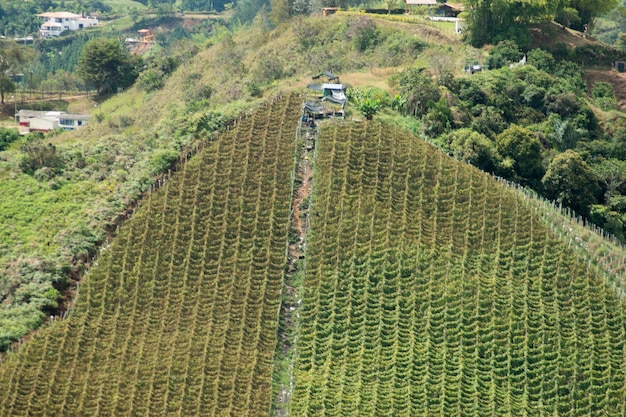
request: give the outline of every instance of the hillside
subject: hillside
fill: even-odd
[[[63,314],[78,279],[91,264],[91,258],[113,233],[118,223],[127,217],[134,204],[175,161],[181,153],[225,127],[240,114],[280,90],[304,88],[312,75],[328,69],[355,76],[341,80],[355,85],[372,84],[387,87],[387,78],[400,67],[410,65],[418,54],[427,61],[447,38],[432,35],[433,29],[427,26],[381,21],[376,44],[364,50],[357,48],[355,25],[363,20],[358,17],[335,16],[329,19],[309,18],[288,24],[273,32],[260,18],[249,28],[234,33],[218,24],[203,35],[206,39],[199,45],[188,42],[179,42],[173,56],[156,58],[156,64],[172,59],[179,63],[176,70],[161,76],[162,87],[154,90],[143,88],[140,80],[136,86],[119,94],[70,104],[70,111],[90,112],[93,116],[88,127],[76,132],[54,133],[44,138],[33,137],[18,141],[0,153],[0,331],[0,352],[5,350],[49,316]],[[27,173],[19,167],[26,157],[37,158],[49,148],[54,154],[33,172]],[[465,50],[460,43],[453,41],[454,48]]]
[[[175,57],[157,56],[152,70],[171,57],[178,63],[160,75],[158,87],[146,86],[141,77],[133,88],[106,98],[74,104],[95,114],[89,125],[81,131],[29,137],[9,144],[0,157],[0,351],[0,387],[0,415],[263,415],[292,416],[461,414],[530,415],[623,415],[626,411],[625,314],[623,298],[626,252],[614,236],[610,242],[559,212],[559,205],[528,197],[537,193],[500,181],[468,164],[541,190],[545,173],[560,152],[580,152],[588,163],[626,159],[626,121],[611,103],[622,91],[605,86],[597,98],[574,62],[543,51],[528,52],[528,65],[509,68],[523,53],[509,43],[478,51],[424,23],[341,13],[329,18],[297,18],[272,31],[261,14],[250,26],[233,32],[217,23],[197,43],[181,41]],[[298,124],[304,89],[314,75],[326,70],[338,72],[351,100],[380,101],[379,122],[363,122],[356,105],[348,107],[348,121],[324,121],[315,148],[303,152]],[[603,207],[607,186],[597,188],[596,206],[618,229],[626,224],[626,183],[615,182]],[[462,73],[463,64],[491,60],[503,67],[471,75]],[[52,162],[27,173],[23,160],[43,155]],[[595,44],[579,39],[571,57],[588,56]],[[556,46],[573,35],[563,30]],[[296,170],[313,163],[315,172]]]
[[[275,346],[289,218],[290,196],[294,166],[294,134],[298,119],[298,99],[295,95],[263,107],[209,144],[151,194],[81,282],[78,298],[67,319],[54,322],[23,344],[19,352],[8,356],[0,368],[0,415],[184,415],[266,415],[270,402],[270,379]]]
[[[292,395],[288,401],[289,415],[474,415],[486,410],[498,414],[584,414],[621,415],[625,411],[624,306],[596,268],[578,258],[520,195],[469,165],[453,160],[432,146],[403,131],[375,122],[328,122],[323,124],[314,157],[313,192],[300,298],[302,302],[296,323]],[[86,276],[68,319],[56,321],[27,341],[0,366],[0,415],[232,415],[267,415],[271,397],[270,381],[286,256],[299,97],[291,95],[240,120],[234,128],[207,145],[144,202]]]
[[[625,412],[624,389],[624,305],[597,269],[584,261],[543,223],[533,206],[518,194],[468,165],[452,160],[433,147],[405,133],[376,123],[339,123],[323,128],[317,151],[311,225],[308,239],[291,416],[410,416],[427,414],[446,415],[565,415],[621,415]]]

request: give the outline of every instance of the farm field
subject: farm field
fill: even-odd
[[[333,124],[323,129],[319,140],[302,297],[294,371],[294,388],[290,416],[540,415],[624,415],[625,409],[626,364],[624,346],[625,308],[596,267],[578,258],[513,190],[500,185],[484,173],[445,156],[435,148],[407,134],[373,122]]]
[[[14,353],[7,355],[0,367],[0,415],[7,416],[203,415],[262,416],[269,412],[271,392],[271,379],[290,214],[291,188],[293,181],[296,124],[298,120],[299,98],[292,96],[260,108],[199,151],[141,205],[83,279],[74,307],[66,320],[58,320],[35,334]]]

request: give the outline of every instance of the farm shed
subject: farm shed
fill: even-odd
[[[438,6],[435,12],[437,16],[452,18],[457,18],[459,14],[465,10],[465,6],[463,4],[451,3],[445,3]]]
[[[304,113],[307,113],[315,117],[335,116],[344,117],[345,113],[345,107],[347,102],[346,91],[346,86],[343,84],[338,84],[325,83],[321,84],[310,84],[306,87],[312,90],[321,92],[321,96],[319,93],[315,99],[306,101],[304,105]]]

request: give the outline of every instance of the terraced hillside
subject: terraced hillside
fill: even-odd
[[[500,185],[478,170],[450,159],[432,147],[400,131],[391,131],[377,123],[344,123],[323,128],[318,149],[300,323],[291,416],[544,415],[624,415],[625,411],[626,362],[624,346],[625,308],[600,273],[581,260],[556,237],[513,191]]]
[[[268,414],[271,394],[271,373],[286,252],[299,99],[293,96],[260,109],[241,121],[229,132],[210,143],[140,207],[81,283],[79,295],[69,317],[37,333],[0,366],[0,416],[46,416],[203,415],[262,416]]]
[[[301,290],[288,296],[303,299],[296,322],[296,349],[283,357],[295,357],[293,372],[293,391],[279,393],[290,416],[546,415],[624,415],[626,411],[626,309],[595,265],[582,260],[539,216],[533,204],[476,169],[453,160],[414,136],[375,122],[325,122],[316,148],[313,194]],[[0,365],[0,416],[265,416],[270,414],[272,362],[276,351],[278,326],[297,155],[295,139],[301,99],[292,95],[258,110],[207,145],[143,203],[84,279],[71,314],[35,334]]]

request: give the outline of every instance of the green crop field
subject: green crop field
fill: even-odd
[[[313,198],[296,207],[308,213],[310,226],[303,242],[290,236],[291,204],[305,182],[296,179],[296,163],[308,160],[297,148],[296,134],[301,98],[294,94],[261,107],[209,142],[144,201],[84,278],[70,315],[36,332],[0,364],[0,416],[271,416],[272,393],[282,392],[275,415],[304,416],[535,415],[624,415],[626,411],[626,308],[602,270],[574,249],[541,218],[534,203],[471,166],[457,161],[405,131],[375,122],[323,122],[314,153]],[[305,252],[301,289],[289,288],[299,307],[294,324],[282,324],[278,338],[284,273],[289,260],[297,260],[286,244],[300,242]],[[286,369],[287,378],[272,383],[275,361]]]
[[[209,143],[157,191],[150,195],[81,282],[78,298],[67,319],[59,320],[38,332],[16,352],[7,356],[0,368],[0,416],[43,416],[204,415],[265,416],[270,408],[271,372],[277,337],[278,316],[290,215],[291,186],[294,168],[295,136],[299,105],[295,96],[255,110],[252,116],[240,120],[228,133]]]
[[[446,156],[426,143],[377,123],[343,123],[323,128],[318,148],[300,321],[291,416],[546,415],[624,415],[625,393],[624,306],[596,269],[579,260],[512,190],[498,184],[487,175]]]

